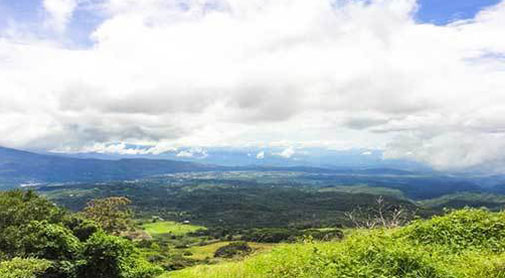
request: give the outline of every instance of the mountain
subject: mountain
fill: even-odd
[[[221,168],[215,166],[190,162],[167,160],[139,159],[121,159],[117,160],[85,159],[58,156],[54,155],[39,154],[1,147],[0,147],[0,185],[11,185],[31,183],[36,183],[81,182],[89,182],[131,179],[139,178],[156,175],[179,172],[198,171],[207,171]]]
[[[285,148],[280,147],[181,147],[156,154],[149,151],[152,147],[141,145],[122,145],[122,151],[101,153],[97,152],[63,153],[58,155],[79,158],[91,158],[113,160],[125,158],[166,159],[235,167],[240,166],[287,167],[300,166],[333,169],[343,169],[386,168],[429,173],[433,171],[429,166],[411,160],[393,159],[385,159],[382,151],[365,149],[333,150],[324,148],[310,147]]]
[[[321,183],[348,185],[365,184],[375,187],[386,187],[400,190],[412,199],[425,199],[458,192],[480,192],[486,189],[479,186],[479,181],[462,178],[446,176],[441,173],[430,173],[409,170],[399,167],[395,168],[363,166],[359,168],[353,165],[346,167],[327,167],[307,166],[302,163],[298,165],[287,163],[282,166],[276,164],[272,165],[248,165],[222,166],[204,161],[184,161],[166,157],[152,158],[119,158],[113,159],[83,158],[72,157],[60,154],[35,153],[0,147],[0,187],[57,183],[90,183],[139,179],[157,175],[186,172],[225,171],[248,171],[265,172],[269,171],[306,173],[303,178],[297,178],[296,181],[304,184]],[[496,187],[492,193],[501,193]]]

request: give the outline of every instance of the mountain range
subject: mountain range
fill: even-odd
[[[169,160],[135,159],[126,159],[110,160],[86,158],[76,158],[53,155],[40,154],[0,147],[0,184],[8,185],[38,183],[88,182],[131,179],[140,178],[148,176],[172,173],[176,172],[199,171],[208,171],[220,168],[215,166],[190,162]]]

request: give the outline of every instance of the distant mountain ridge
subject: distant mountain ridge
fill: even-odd
[[[285,167],[279,166],[252,165],[246,166],[220,166],[203,162],[185,161],[163,158],[158,159],[134,158],[103,159],[93,158],[79,158],[56,154],[41,154],[8,148],[0,147],[0,186],[25,184],[46,183],[85,182],[95,182],[143,178],[156,175],[185,172],[212,171],[248,170],[263,171],[294,171],[320,173],[370,174],[379,175],[383,174],[408,175],[412,172],[402,170],[386,168],[370,168],[356,169],[315,167],[286,165]]]
[[[114,180],[134,179],[149,176],[179,172],[198,171],[208,171],[220,168],[217,166],[180,161],[166,160],[138,159],[128,159],[110,160],[74,158],[51,155],[39,154],[18,150],[0,147],[0,184],[9,185],[25,183],[46,183],[69,182],[90,182]]]
[[[21,185],[38,185],[64,183],[91,183],[141,179],[153,176],[177,173],[214,171],[218,172],[231,171],[274,171],[299,172],[321,174],[324,179],[332,180],[339,184],[366,184],[391,188],[401,188],[406,193],[419,198],[427,198],[440,195],[444,193],[464,192],[480,192],[484,190],[489,192],[504,191],[498,186],[493,188],[493,184],[486,180],[490,185],[485,189],[478,186],[483,179],[472,179],[446,176],[442,173],[433,173],[420,172],[402,168],[376,167],[325,167],[301,165],[295,166],[288,163],[284,166],[274,165],[247,165],[223,166],[206,162],[186,161],[163,157],[159,159],[147,158],[123,158],[113,159],[79,158],[58,154],[36,153],[8,148],[0,147],[0,188],[13,187]]]

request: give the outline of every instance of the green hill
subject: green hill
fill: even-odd
[[[428,220],[419,220],[403,228],[391,229],[363,230],[355,231],[343,241],[326,243],[310,242],[288,245],[276,248],[270,252],[251,257],[243,261],[212,266],[201,266],[164,274],[163,278],[194,278],[198,277],[215,278],[308,278],[316,277],[320,278],[331,277],[354,278],[358,277],[377,278],[505,278],[505,212],[496,213],[474,209],[465,209]]]
[[[420,205],[424,207],[435,208],[454,208],[475,207],[473,208],[485,207],[489,209],[500,209],[504,207],[505,203],[505,196],[501,195],[486,193],[476,193],[464,192],[462,193],[458,193],[445,195],[437,198],[420,201],[416,202]]]

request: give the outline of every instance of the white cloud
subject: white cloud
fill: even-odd
[[[129,146],[123,142],[121,143],[96,143],[92,145],[88,146],[73,147],[69,146],[63,146],[63,147],[50,150],[51,152],[58,153],[94,153],[109,154],[132,155],[149,155],[147,154],[157,155],[166,152],[173,152],[178,150],[174,147],[164,146],[161,144],[154,146]]]
[[[274,154],[284,158],[291,158],[295,153],[295,152],[294,148],[290,147],[287,148],[283,150],[283,151],[279,153],[276,153]]]
[[[208,155],[207,151],[205,149],[199,148],[191,148],[191,149],[178,152],[176,156],[178,157],[185,158],[198,158],[202,159],[207,157]]]
[[[74,11],[78,4],[78,0],[43,0],[43,8],[48,12],[48,17],[46,23],[49,27],[59,32],[63,32],[66,28],[67,24],[71,19]]]
[[[107,0],[99,6],[108,17],[92,35],[95,43],[92,48],[82,50],[68,49],[58,42],[31,40],[9,37],[0,40],[0,145],[49,149],[83,149],[123,142],[153,146],[153,152],[160,153],[168,149],[185,146],[274,145],[281,141],[287,156],[291,146],[317,145],[335,149],[349,148],[384,149],[389,157],[408,157],[427,162],[441,169],[461,168],[491,165],[495,169],[501,169],[505,155],[495,150],[505,132],[505,35],[505,1],[480,13],[474,19],[441,26],[416,23],[413,14],[417,7],[413,0],[337,1],[321,0],[284,0],[276,1],[254,0],[192,0],[183,2],[174,0]],[[78,2],[66,0],[44,0],[53,28],[62,31],[71,18]]]
[[[260,159],[264,159],[265,155],[265,152],[263,151],[261,151],[257,153],[256,158],[262,160]]]
[[[179,157],[182,157],[189,158],[193,157],[193,153],[189,151],[182,151],[176,154],[178,155],[175,156]]]

